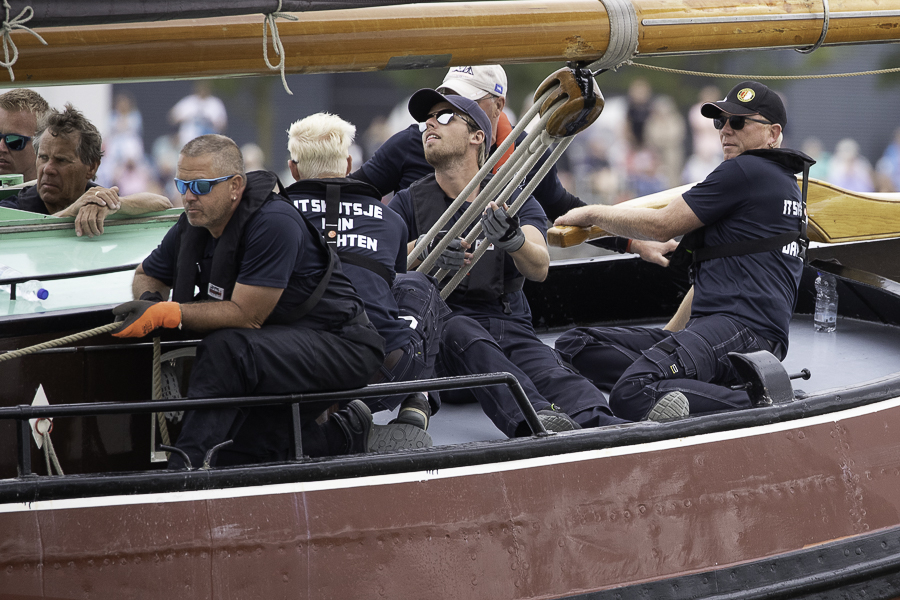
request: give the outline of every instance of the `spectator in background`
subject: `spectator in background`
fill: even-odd
[[[198,81],[195,85],[193,94],[186,97],[179,101],[169,112],[169,119],[171,123],[178,126],[179,147],[193,139],[202,135],[224,132],[227,122],[227,115],[224,103],[218,98],[212,95],[210,85],[208,81]]]
[[[248,143],[243,145],[240,149],[244,159],[245,169],[248,172],[265,169],[265,155],[262,149],[255,143]]]
[[[826,180],[828,176],[829,163],[831,159],[831,154],[825,150],[819,138],[813,137],[805,139],[802,145],[801,150],[817,162],[810,167],[809,177],[822,180]]]
[[[652,110],[652,90],[649,83],[644,79],[636,79],[630,85],[628,91],[628,104],[627,113],[628,131],[633,147],[638,148],[643,147],[645,140],[644,136],[646,124],[650,117]]]
[[[38,123],[50,109],[45,99],[37,93],[29,89],[14,89],[0,95],[0,132],[3,136],[0,145],[0,174],[22,174],[25,183],[36,179],[36,155],[32,140],[35,135]]]
[[[900,192],[900,127],[894,131],[894,139],[887,147],[884,153],[876,165],[876,175],[877,191],[882,192]]]
[[[836,145],[835,152],[829,163],[827,180],[835,185],[852,191],[865,192],[874,192],[873,170],[870,162],[859,153],[859,145],[853,139],[845,138]]]
[[[645,132],[646,145],[655,152],[658,160],[658,166],[656,170],[656,178],[661,181],[664,188],[679,186],[681,173],[685,158],[684,145],[686,134],[686,128],[685,121],[672,97],[663,95],[654,99],[651,112]]]
[[[701,114],[701,108],[704,103],[714,102],[722,98],[721,90],[714,86],[706,86],[698,93],[698,102],[689,109],[688,120],[691,132],[692,153],[685,163],[681,176],[681,183],[690,183],[701,181],[723,161],[723,154],[718,131],[709,127],[708,119]]]
[[[163,194],[171,200],[173,206],[182,207],[182,197],[175,187],[174,180],[178,158],[181,146],[178,142],[178,134],[173,132],[157,138],[153,143],[151,153],[157,179],[163,190]]]
[[[160,187],[154,181],[146,159],[143,144],[142,116],[130,94],[122,92],[115,95],[110,132],[104,140],[104,159],[97,173],[97,182],[104,187],[119,186],[123,195],[146,191],[158,191]],[[120,179],[124,181],[124,186],[131,191],[123,193]]]

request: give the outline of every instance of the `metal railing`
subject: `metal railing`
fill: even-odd
[[[303,461],[300,414],[300,404],[315,402],[350,400],[424,391],[439,391],[497,385],[506,385],[515,399],[533,433],[540,436],[550,435],[541,423],[535,410],[515,376],[507,372],[428,379],[406,382],[394,382],[369,385],[363,388],[348,390],[268,396],[188,399],[130,402],[109,402],[39,406],[24,405],[0,408],[0,420],[17,420],[17,469],[19,478],[38,476],[31,471],[31,426],[28,420],[61,417],[79,417],[118,414],[136,414],[243,406],[243,407],[292,404],[292,423],[294,439],[294,461]]]
[[[50,281],[55,280],[79,278],[127,271],[136,269],[140,263],[122,265],[98,269],[54,274],[22,276],[13,278],[0,279],[0,286],[6,285],[10,285],[10,300],[17,300],[16,284],[23,283],[33,280]]]

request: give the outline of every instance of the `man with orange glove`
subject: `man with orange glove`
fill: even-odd
[[[118,306],[112,311],[124,322],[114,337],[143,337],[158,328],[186,328],[206,334],[198,349],[188,388],[189,398],[207,398],[287,394],[363,387],[383,363],[383,340],[369,323],[360,298],[316,230],[283,197],[272,192],[278,178],[265,170],[245,174],[241,152],[229,137],[206,134],[187,143],[178,157],[176,184],[184,200],[185,214],[137,269],[133,281],[134,301]],[[217,452],[211,464],[228,465],[285,460],[291,447],[290,409],[286,405],[251,408],[222,408],[188,411],[176,447],[185,452],[193,466],[198,468],[211,448],[229,439],[235,443]],[[374,426],[368,407],[355,400],[320,425],[314,419],[332,402],[301,405],[302,441],[305,455],[320,456],[430,445],[426,432],[409,425]],[[168,467],[181,468],[183,459],[173,454]]]

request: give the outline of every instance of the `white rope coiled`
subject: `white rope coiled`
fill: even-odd
[[[14,29],[18,29],[26,31],[34,36],[44,45],[49,45],[40,35],[33,30],[23,25],[34,17],[34,11],[31,6],[27,6],[14,18],[10,20],[10,15],[11,7],[8,0],[3,0],[5,12],[5,17],[3,22],[0,26],[0,34],[2,34],[2,39],[4,58],[0,65],[8,70],[12,82],[16,80],[12,67],[16,62],[18,58],[18,48],[12,40],[11,33]],[[12,58],[10,58],[10,46],[12,49]]]

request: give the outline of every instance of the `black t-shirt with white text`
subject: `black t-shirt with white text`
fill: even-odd
[[[767,238],[790,231],[799,231],[803,217],[801,193],[794,173],[784,166],[759,156],[741,155],[720,164],[706,179],[683,194],[688,206],[705,225],[705,246],[716,246],[743,240]],[[803,264],[796,241],[779,250],[713,259],[696,264],[695,281],[691,317],[724,314],[747,326],[769,341],[782,343],[787,349],[789,324],[796,301]]]

